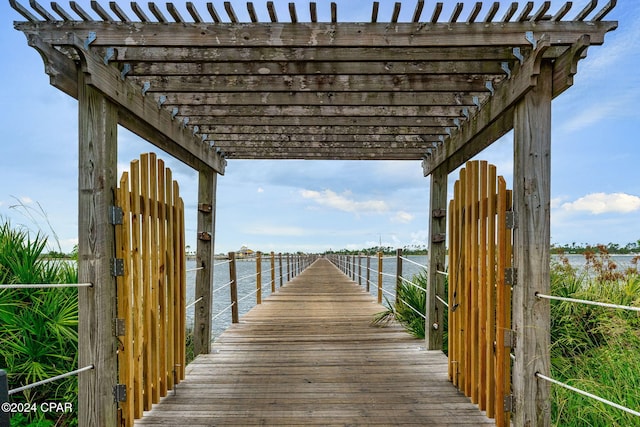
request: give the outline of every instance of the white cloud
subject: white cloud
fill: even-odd
[[[347,191],[340,194],[328,189],[323,191],[305,190],[301,190],[302,197],[313,201],[320,205],[329,207],[341,211],[357,213],[378,213],[388,211],[388,206],[386,202],[382,200],[375,200],[357,201],[350,197],[351,193]]]
[[[258,193],[264,193],[264,189],[261,187],[260,186],[257,190]]]
[[[640,211],[640,197],[624,193],[603,193],[601,192],[588,194],[572,202],[563,203],[559,206],[563,211],[570,212],[587,212],[592,214],[615,213],[628,213],[636,211]]]
[[[405,223],[405,224],[410,222],[415,218],[414,215],[404,211],[399,211],[395,213],[395,214],[391,219],[392,222],[397,223]]]

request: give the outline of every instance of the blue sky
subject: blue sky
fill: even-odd
[[[260,251],[321,251],[329,249],[372,247],[381,243],[388,246],[427,245],[428,229],[429,179],[422,176],[421,162],[309,161],[229,161],[226,174],[218,179],[216,252],[227,252],[245,245]],[[590,47],[587,59],[580,62],[574,86],[554,101],[552,139],[552,243],[626,243],[640,240],[640,109],[636,106],[640,98],[640,2],[623,0],[606,19],[619,21],[619,28],[606,36],[605,45]],[[37,231],[33,218],[50,235],[50,230],[40,212],[44,210],[63,250],[68,252],[77,241],[77,101],[50,86],[40,56],[27,45],[25,37],[13,28],[13,20],[23,20],[4,0],[0,0],[0,41],[3,53],[0,100],[0,217]],[[179,183],[187,210],[187,243],[195,248],[196,173],[125,130],[120,129],[119,162],[121,170],[142,152],[155,151],[170,165]],[[512,134],[507,135],[477,157],[494,163],[510,184],[512,175]],[[357,21],[370,19],[372,1],[339,1],[338,16],[340,21]],[[378,20],[389,20],[394,2],[382,0]],[[409,20],[416,3],[405,0],[400,20]],[[329,1],[318,1],[320,19],[327,19]],[[568,17],[574,17],[588,0],[576,0]],[[304,21],[308,2],[299,2],[298,15]],[[288,16],[285,2],[276,1],[281,18]],[[239,16],[244,16],[245,2],[233,1]],[[455,2],[446,1],[442,17],[448,17]],[[433,3],[428,1],[422,16],[430,16]],[[565,1],[553,1],[550,11],[555,12]],[[85,10],[91,10],[87,1],[78,1]],[[451,185],[457,177],[456,171],[449,176]],[[257,9],[267,2],[255,1]],[[265,21],[267,14],[257,11]],[[471,9],[468,5],[461,17]]]

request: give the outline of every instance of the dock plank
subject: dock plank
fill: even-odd
[[[472,426],[495,425],[448,381],[446,357],[441,351],[424,351],[424,342],[413,338],[397,325],[379,329],[370,325],[372,315],[384,309],[370,295],[326,260],[320,259],[286,285],[270,296],[222,334],[214,344],[212,354],[198,356],[186,369],[187,374],[174,393],[166,397],[142,418],[135,426],[248,426],[261,425],[284,426]]]

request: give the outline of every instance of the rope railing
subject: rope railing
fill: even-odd
[[[214,263],[213,265],[214,267],[227,264],[231,263],[231,261],[229,258],[228,260],[219,262],[218,263]]]
[[[427,268],[427,266],[419,263],[403,256],[400,256],[401,259],[424,269],[426,270]]]
[[[8,391],[8,395],[12,395],[27,390],[65,378],[90,370],[95,369],[93,364],[80,369],[56,376],[43,380],[39,381],[20,387],[13,389]]]
[[[436,295],[435,294],[435,298],[446,307],[449,308],[449,304],[443,299],[440,296]]]
[[[414,312],[426,321],[426,317],[425,315],[421,313],[409,304],[403,299],[398,300],[400,301],[404,304]]]
[[[202,267],[198,267],[187,269],[186,268],[185,272],[191,272],[195,271],[204,270],[205,267],[204,267],[200,266]]]
[[[225,313],[231,309],[236,305],[236,302],[234,302],[222,310],[216,315],[212,317],[212,320],[214,320],[221,316],[221,315]]]
[[[536,377],[569,390],[595,400],[628,413],[635,416],[640,417],[640,412],[631,409],[621,405],[585,391],[561,382],[537,372]]]
[[[77,287],[75,288],[89,287],[93,287],[93,283],[78,283],[74,284],[0,284],[0,290],[17,289],[42,289],[65,288],[70,288]]]
[[[569,302],[578,303],[609,308],[640,312],[640,307],[629,306],[607,303],[587,300],[555,296],[547,295],[539,293],[535,293],[536,297],[543,299],[562,301]]]
[[[212,292],[213,293],[215,293],[228,287],[234,282],[232,281],[230,281],[218,287],[213,289]]]
[[[185,309],[189,309],[190,308],[196,304],[204,299],[204,297],[199,297],[199,298],[190,303],[185,306]]]
[[[418,285],[412,281],[407,279],[402,276],[398,276],[399,279],[404,282],[416,288],[425,292],[428,290]]]

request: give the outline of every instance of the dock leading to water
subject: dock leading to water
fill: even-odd
[[[136,422],[136,426],[187,426],[250,425],[346,426],[367,425],[394,426],[405,425],[426,426],[495,425],[449,382],[447,374],[447,358],[441,351],[425,351],[423,341],[413,338],[397,325],[381,328],[370,326],[372,315],[384,309],[373,298],[326,259],[319,259],[285,286],[267,298],[221,335],[213,345],[212,354],[200,354],[186,369],[186,377],[174,391]]]

